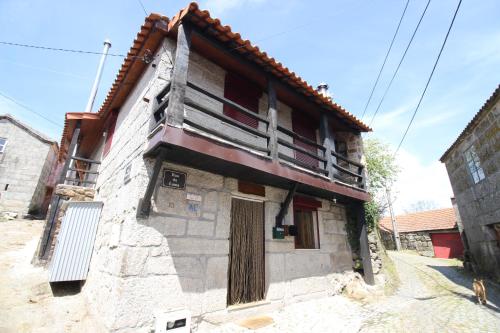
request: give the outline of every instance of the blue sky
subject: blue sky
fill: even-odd
[[[200,2],[200,7],[208,10],[227,24],[314,85],[322,81],[329,83],[334,100],[356,115],[361,115],[406,0],[334,1],[209,0]],[[419,198],[407,192],[406,186],[421,186],[419,197],[429,197],[444,205],[451,194],[444,170],[437,160],[458,135],[499,83],[500,63],[500,2],[493,0],[474,1],[464,0],[447,45],[420,110],[403,146],[400,160],[405,165],[406,184],[400,190],[400,208]],[[86,50],[101,51],[104,38],[110,38],[113,44],[110,52],[126,54],[145,16],[137,0],[78,1],[2,0],[0,4],[0,40],[14,42]],[[0,45],[0,91],[62,125],[64,113],[84,110],[100,56],[46,51]],[[371,134],[394,145],[398,143],[424,86],[449,24],[458,0],[433,0],[403,65],[373,125],[375,132]],[[399,34],[367,113],[369,120],[425,5],[426,0],[411,0]],[[10,113],[59,140],[61,129],[0,96],[0,113]],[[100,105],[123,60],[118,57],[108,57],[95,108]],[[148,12],[159,12],[170,17],[186,5],[186,1],[142,0]],[[415,179],[415,174],[421,174],[423,179]]]

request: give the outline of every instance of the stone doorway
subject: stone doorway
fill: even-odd
[[[231,219],[229,252],[228,285],[227,304],[231,305],[254,302],[264,299],[265,288],[264,253],[264,204],[262,202],[233,198],[231,208]]]

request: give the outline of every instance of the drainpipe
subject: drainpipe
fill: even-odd
[[[103,69],[106,58],[108,54],[109,48],[111,47],[111,43],[107,38],[104,42],[104,47],[98,68],[95,80],[91,91],[87,105],[85,109],[85,112],[92,112],[92,108],[94,103],[98,88],[102,74]]]

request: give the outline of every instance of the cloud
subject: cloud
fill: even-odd
[[[206,0],[204,7],[209,9],[214,15],[221,15],[222,13],[238,7],[249,5],[260,4],[267,0]]]
[[[444,165],[438,161],[433,161],[425,166],[417,157],[402,149],[398,154],[397,161],[400,166],[401,171],[393,190],[393,196],[395,197],[394,208],[396,214],[401,214],[413,204],[418,201],[432,201],[436,203],[439,208],[451,207],[451,203],[450,199],[453,195],[448,176]]]

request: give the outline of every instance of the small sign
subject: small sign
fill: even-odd
[[[187,193],[186,198],[189,201],[194,201],[201,202],[202,200],[202,199],[201,195],[196,194],[192,193]]]
[[[164,171],[163,178],[163,186],[178,189],[184,189],[185,187],[186,179],[187,175],[186,173],[172,170],[165,169]]]

